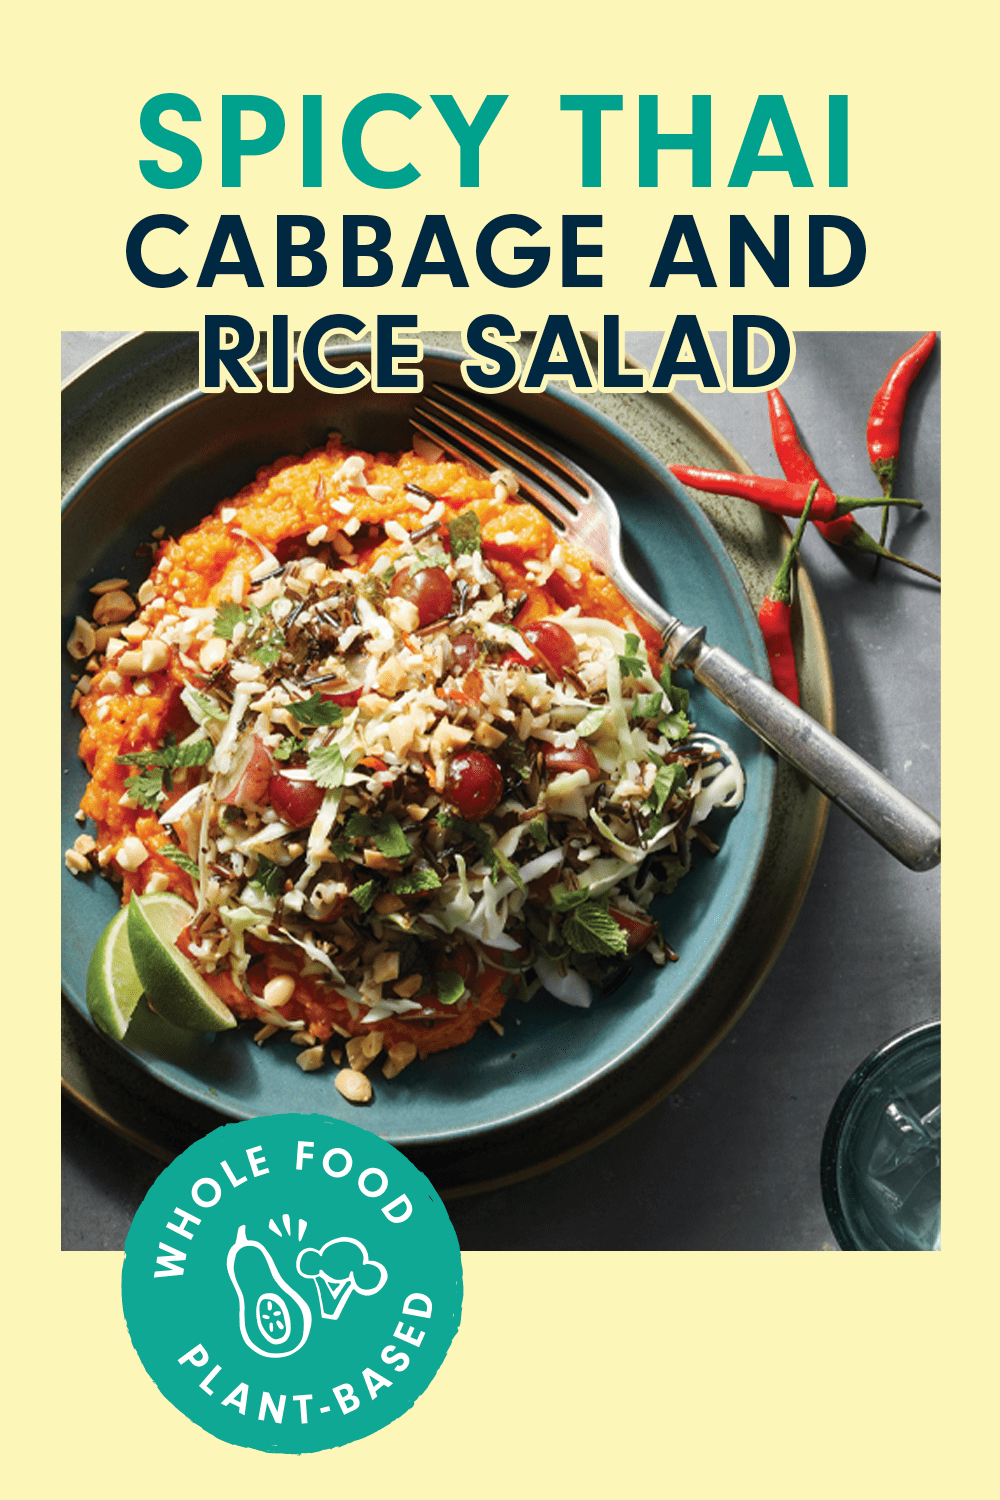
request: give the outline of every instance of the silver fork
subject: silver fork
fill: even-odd
[[[411,419],[412,427],[447,451],[490,472],[505,467],[516,476],[520,492],[576,544],[587,550],[633,606],[662,632],[665,655],[672,666],[684,667],[770,746],[792,764],[904,865],[919,872],[934,868],[940,861],[940,824],[894,787],[881,773],[725,651],[706,644],[704,627],[691,628],[669,613],[643,590],[626,568],[622,557],[620,519],[613,501],[601,485],[576,464],[510,420],[501,410],[485,408],[448,387],[436,386]]]

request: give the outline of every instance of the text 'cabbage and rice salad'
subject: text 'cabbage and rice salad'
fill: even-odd
[[[334,434],[324,449],[278,461],[186,535],[156,543],[152,571],[133,602],[125,579],[96,584],[93,621],[78,619],[69,649],[87,665],[74,698],[85,721],[80,752],[92,776],[78,816],[97,825],[66,856],[75,874],[96,866],[124,885],[124,897],[171,889],[191,904],[191,921],[177,945],[237,1018],[258,1022],[257,1041],[288,1033],[307,1072],[331,1060],[357,1076],[378,1057],[390,1078],[415,1058],[466,1042],[485,1021],[503,1034],[498,1016],[509,996],[529,999],[540,989],[574,1007],[616,987],[640,948],[659,964],[674,957],[649,909],[690,867],[693,841],[714,847],[701,826],[714,806],[739,806],[743,772],[727,747],[691,732],[686,694],[660,665],[659,638],[585,555],[560,538],[504,472],[487,477],[430,449],[397,455],[351,452]],[[363,1101],[371,1095],[367,1080],[341,1092]]]

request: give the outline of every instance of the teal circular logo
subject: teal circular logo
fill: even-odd
[[[127,1238],[122,1280],[123,1307],[132,1343],[146,1370],[167,1400],[211,1435],[239,1446],[285,1453],[315,1452],[353,1442],[389,1424],[412,1406],[439,1369],[459,1325],[463,1295],[459,1244],[441,1200],[427,1179],[398,1151],[367,1130],[326,1116],[283,1114],[225,1126],[189,1148],[160,1175],[138,1210]]]

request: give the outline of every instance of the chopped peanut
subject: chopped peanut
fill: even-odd
[[[99,625],[117,624],[129,618],[135,611],[136,606],[129,595],[120,590],[115,590],[100,595],[93,609],[93,619]]]
[[[360,1104],[368,1103],[373,1096],[372,1084],[362,1073],[355,1071],[350,1067],[339,1071],[334,1080],[335,1086],[342,1096],[350,1102]]]

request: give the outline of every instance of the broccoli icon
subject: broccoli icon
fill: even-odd
[[[387,1278],[386,1267],[368,1257],[365,1247],[358,1241],[349,1237],[340,1237],[326,1242],[320,1249],[306,1248],[300,1251],[296,1261],[296,1268],[300,1276],[315,1282],[321,1318],[337,1320],[352,1292],[356,1291],[365,1296],[375,1295],[384,1285]]]

